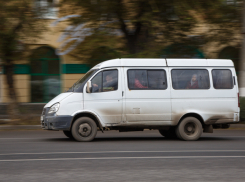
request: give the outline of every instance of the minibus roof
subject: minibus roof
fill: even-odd
[[[155,59],[135,58],[130,58],[132,59],[127,58],[124,58],[120,59],[114,59],[106,61],[103,62],[93,67],[92,69],[99,69],[109,67],[147,67],[156,67],[160,66],[165,67],[214,67],[234,67],[232,60],[224,59],[162,59]]]

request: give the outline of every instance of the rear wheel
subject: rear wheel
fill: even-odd
[[[176,134],[180,139],[188,141],[194,141],[199,139],[201,135],[203,130],[201,122],[196,118],[192,117],[187,117],[183,119],[177,127],[176,130]]]
[[[97,126],[95,122],[91,118],[87,117],[81,117],[83,118],[78,118],[74,123],[72,127],[72,135],[74,138],[76,140],[80,142],[85,142],[92,141],[95,137],[97,133]]]
[[[171,139],[176,139],[177,137],[175,131],[175,127],[172,127],[167,130],[159,130],[159,133],[166,138]]]
[[[63,132],[65,135],[66,136],[71,139],[74,139],[72,135],[71,131],[63,131]]]

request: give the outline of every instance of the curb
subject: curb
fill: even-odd
[[[28,130],[28,129],[32,130],[37,129],[41,129],[41,125],[3,125],[5,126],[0,126],[0,130],[17,130],[21,129]]]

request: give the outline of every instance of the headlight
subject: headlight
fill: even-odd
[[[48,113],[54,113],[58,111],[60,105],[61,104],[57,103],[53,105],[52,105]]]

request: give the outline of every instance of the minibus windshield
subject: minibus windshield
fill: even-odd
[[[98,69],[93,69],[91,70],[84,75],[86,76],[84,76],[80,79],[70,88],[65,92],[83,92],[83,88],[86,83],[92,75],[96,72],[97,72]]]

